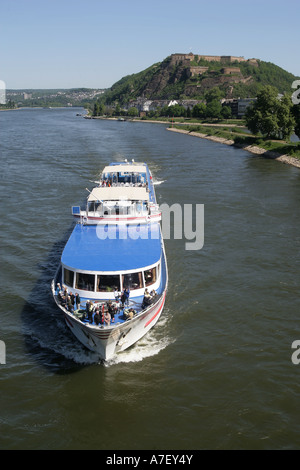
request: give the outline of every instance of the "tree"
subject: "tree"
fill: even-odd
[[[97,100],[94,105],[93,114],[93,116],[100,116],[104,114],[104,108],[105,110],[104,104],[100,102]]]
[[[100,106],[98,101],[96,101],[94,105],[93,114],[93,116],[98,116],[99,114],[99,112]]]
[[[205,118],[207,113],[206,110],[206,105],[203,103],[199,103],[194,106],[192,110],[192,116],[200,119]]]
[[[292,102],[288,95],[285,95],[280,98],[276,88],[269,86],[264,86],[258,94],[256,100],[247,110],[245,115],[246,125],[253,134],[261,133],[265,138],[288,138],[292,133],[295,123],[292,113]]]
[[[174,117],[179,117],[184,116],[185,112],[185,108],[184,107],[179,105],[180,104],[176,104],[168,107],[168,115]]]
[[[295,120],[295,130],[294,128],[295,133],[300,140],[300,103],[298,104],[294,104],[292,110],[293,115]]]
[[[208,118],[214,119],[219,119],[221,115],[221,111],[222,107],[220,101],[216,99],[214,99],[207,104],[206,109],[206,113]]]
[[[138,109],[135,107],[130,107],[130,109],[128,111],[128,115],[132,117],[134,117],[138,116]]]
[[[278,112],[278,116],[279,136],[283,139],[288,139],[294,131],[295,125],[295,120],[293,114],[293,107],[291,97],[289,94],[284,94],[279,103]]]
[[[221,112],[221,116],[225,119],[230,119],[232,116],[232,111],[230,106],[223,106]]]
[[[221,91],[219,87],[214,87],[207,92],[205,93],[205,97],[207,104],[211,102],[216,100],[219,101],[223,98],[224,98],[225,94],[223,91]]]

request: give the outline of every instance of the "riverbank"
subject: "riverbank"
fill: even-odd
[[[234,140],[224,138],[216,136],[208,135],[203,133],[190,131],[171,127],[166,130],[191,136],[205,139],[224,144],[237,147],[257,155],[260,155],[266,158],[274,159],[280,162],[294,166],[300,169],[300,160],[285,154],[283,155],[276,152],[270,151],[260,147],[254,145],[242,144],[238,144],[234,142]]]

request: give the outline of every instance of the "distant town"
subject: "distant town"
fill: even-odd
[[[43,89],[37,90],[31,89],[9,90],[6,91],[6,107],[14,108],[17,107],[30,107],[34,106],[38,107],[65,106],[83,106],[89,103],[91,103],[105,92],[105,89],[75,88],[77,89]]]

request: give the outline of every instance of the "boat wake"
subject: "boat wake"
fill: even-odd
[[[128,349],[120,353],[108,361],[104,361],[100,359],[98,354],[87,349],[73,338],[62,318],[56,317],[55,325],[48,325],[47,334],[45,334],[44,323],[42,328],[40,322],[34,324],[31,322],[26,332],[27,340],[30,341],[31,349],[44,365],[50,366],[54,369],[59,369],[63,367],[67,369],[72,367],[71,363],[81,366],[92,365],[100,365],[108,367],[123,363],[139,362],[149,357],[157,355],[169,345],[174,342],[174,338],[166,336],[168,316],[160,319],[157,324],[158,328],[154,328],[136,343]]]
[[[142,338],[134,345],[128,349],[120,353],[108,361],[103,364],[107,367],[122,363],[138,362],[142,361],[147,358],[157,355],[169,345],[174,342],[174,339],[163,335],[164,327],[168,321],[167,317],[162,318],[157,324],[158,328],[151,330]]]
[[[154,181],[153,183],[155,186],[158,185],[162,184],[166,181],[164,180],[160,181]]]

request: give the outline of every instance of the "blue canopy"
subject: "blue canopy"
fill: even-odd
[[[159,224],[119,226],[111,225],[85,225],[77,224],[74,229],[65,247],[61,258],[62,264],[67,266],[76,270],[91,271],[121,271],[132,270],[152,265],[160,260],[161,254],[161,249],[160,228]]]

